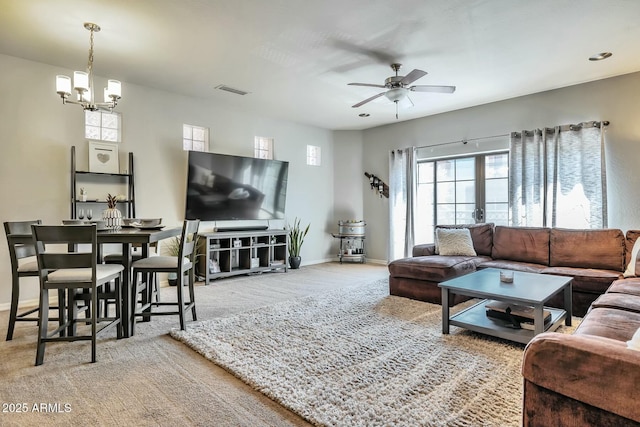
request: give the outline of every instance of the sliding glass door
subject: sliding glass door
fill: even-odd
[[[508,225],[508,153],[498,153],[446,159],[419,161],[417,169],[417,192],[415,226],[416,243],[432,242],[435,224],[467,224],[477,222],[491,222],[503,225]]]

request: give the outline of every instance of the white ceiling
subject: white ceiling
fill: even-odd
[[[86,67],[89,36],[82,23],[95,21],[103,30],[95,35],[94,73],[123,81],[123,104],[127,96],[126,83],[133,83],[235,106],[241,110],[331,129],[362,129],[395,122],[395,106],[383,97],[356,109],[350,106],[381,91],[375,88],[347,86],[351,81],[380,84],[393,73],[389,65],[392,61],[403,63],[402,76],[417,67],[430,73],[413,84],[458,86],[455,94],[411,93],[415,107],[400,111],[400,121],[623,74],[640,71],[640,0],[202,0],[0,0],[0,53],[77,70]],[[220,83],[250,92],[244,97],[214,89]],[[587,57],[602,51],[614,52],[610,59],[594,63]],[[370,113],[369,118],[359,118],[358,113]]]

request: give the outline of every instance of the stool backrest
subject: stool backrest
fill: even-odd
[[[95,278],[95,274],[97,263],[97,227],[95,223],[90,225],[32,225],[33,234],[39,270],[42,279],[52,270],[86,268],[92,268],[91,278]],[[91,246],[91,252],[80,252],[76,250],[79,244]],[[67,245],[67,250],[61,251],[56,247],[45,250],[45,245]]]
[[[197,237],[200,220],[185,220],[183,226],[180,243],[181,242],[179,254],[179,258],[181,259],[185,257],[193,261],[197,241]]]
[[[41,224],[41,220],[32,220],[30,221],[24,221],[4,222],[4,227],[6,235],[12,268],[16,272],[18,268],[18,260],[36,255],[35,251],[35,247],[33,243],[25,243],[23,236],[32,234],[31,226]],[[12,235],[19,235],[22,237],[18,238]]]

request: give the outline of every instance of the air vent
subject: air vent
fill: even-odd
[[[249,92],[234,88],[222,84],[215,87],[215,89],[217,89],[221,90],[240,95],[247,95]]]

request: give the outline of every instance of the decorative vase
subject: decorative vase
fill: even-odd
[[[116,208],[109,208],[103,211],[103,219],[105,222],[106,227],[115,230],[120,229],[122,225],[122,215],[121,211]]]
[[[298,269],[300,266],[301,261],[301,257],[299,256],[290,256],[289,259],[289,264],[291,269]]]

